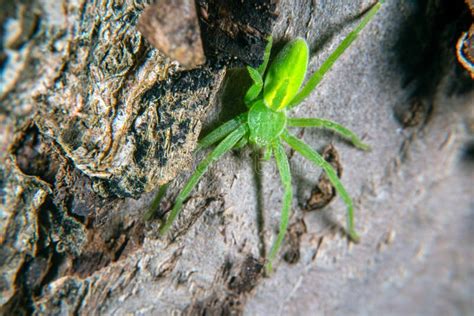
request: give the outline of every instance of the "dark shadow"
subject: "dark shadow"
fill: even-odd
[[[318,181],[309,180],[308,177],[300,173],[293,173],[292,176],[296,187],[295,192],[295,197],[297,200],[299,208],[303,210],[306,208],[307,201],[310,195],[306,194],[307,190],[305,189],[309,188],[309,193]],[[315,174],[320,174],[322,169],[318,170],[316,166],[310,171]]]
[[[201,36],[206,57],[210,65],[218,69],[224,66],[235,67],[240,67],[246,65],[250,65],[256,67],[262,62],[263,52],[266,44],[265,39],[272,31],[272,27],[277,16],[277,3],[273,1],[262,0],[254,1],[201,0],[195,0],[200,24]]]
[[[221,105],[217,119],[204,126],[201,133],[201,137],[209,133],[223,123],[234,118],[238,115],[248,110],[243,101],[246,92],[251,84],[251,80],[246,68],[240,68],[236,69],[232,69],[228,70],[224,79],[219,93],[217,97],[219,100]]]
[[[448,91],[445,92],[450,96],[464,94],[474,89],[473,83],[466,72],[459,64],[456,59],[455,47],[457,40],[463,31],[468,30],[470,23],[470,18],[467,6],[463,1],[433,0],[419,0],[410,2],[413,7],[412,13],[401,27],[399,39],[394,45],[394,49],[397,56],[397,61],[402,77],[402,88],[411,90],[410,97],[402,103],[413,102],[410,100],[418,100],[414,103],[423,102],[428,105],[427,120],[431,111],[434,96],[442,79],[449,73]],[[395,109],[396,113],[401,111]]]
[[[250,77],[246,68],[237,68],[233,69],[229,69],[224,80],[221,96],[221,101],[224,106],[221,112],[221,117],[226,120],[231,118],[247,110],[247,108],[243,101],[246,93],[248,89],[252,83]]]
[[[261,160],[260,153],[257,151],[252,151],[252,165],[253,177],[255,188],[256,199],[257,203],[256,208],[256,217],[257,229],[259,240],[259,250],[261,259],[266,257],[266,246],[264,232],[265,221],[264,216],[264,200],[263,191],[262,172],[263,164]]]
[[[472,170],[474,170],[474,139],[465,143],[461,151],[460,159],[464,166],[468,167]]]

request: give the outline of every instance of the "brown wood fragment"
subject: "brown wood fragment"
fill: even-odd
[[[288,229],[287,236],[286,245],[284,250],[283,258],[287,263],[291,264],[295,264],[299,261],[301,256],[300,251],[301,238],[307,231],[306,225],[303,219],[301,219],[290,225]]]
[[[138,29],[149,42],[155,47],[171,58],[176,60],[186,68],[191,69],[204,63],[206,59],[204,53],[199,25],[196,12],[194,1],[190,0],[162,0],[147,7],[141,15],[138,24]]]
[[[332,200],[336,195],[335,189],[332,185],[324,171],[320,176],[318,182],[314,188],[309,199],[308,199],[306,207],[306,211],[311,211],[323,208],[332,201]],[[323,158],[334,167],[339,178],[342,174],[342,167],[338,153],[333,145],[329,144],[325,148],[322,154]]]

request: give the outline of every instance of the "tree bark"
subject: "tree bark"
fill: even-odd
[[[1,314],[240,314],[258,315],[371,314],[466,314],[474,312],[471,294],[474,289],[474,211],[473,206],[474,144],[473,81],[456,60],[455,46],[460,34],[470,26],[468,7],[440,1],[386,1],[378,14],[305,102],[289,114],[294,117],[324,117],[346,125],[372,146],[372,152],[360,152],[335,136],[320,130],[291,130],[314,148],[325,153],[341,174],[341,179],[356,204],[356,226],[362,238],[360,245],[349,243],[345,234],[345,205],[331,190],[320,170],[289,150],[295,194],[290,229],[272,275],[264,276],[262,268],[268,248],[277,233],[282,192],[278,173],[272,162],[260,162],[249,148],[232,152],[213,165],[189,198],[168,237],[158,236],[159,218],[172,207],[173,200],[202,153],[192,154],[202,126],[206,132],[243,110],[242,97],[249,80],[238,67],[260,64],[267,35],[272,34],[277,48],[296,35],[306,38],[311,48],[310,73],[314,72],[348,33],[373,1],[231,1],[196,1],[207,64],[187,71],[149,44],[136,28],[141,11],[150,3],[139,1],[2,1],[1,6],[0,95],[0,170]],[[155,220],[143,220],[158,185],[172,181]]]

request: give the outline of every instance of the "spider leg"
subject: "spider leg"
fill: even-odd
[[[324,160],[324,158],[315,151],[308,145],[299,139],[285,131],[284,131],[282,135],[283,140],[287,142],[289,146],[299,153],[304,157],[312,162],[318,166],[322,167],[326,173],[331,183],[339,194],[347,206],[347,217],[348,233],[350,237],[354,242],[358,242],[359,238],[355,230],[354,225],[354,220],[353,203],[351,198],[340,181],[335,170],[329,163]]]
[[[263,76],[263,74],[264,74],[268,64],[271,52],[272,45],[273,43],[273,39],[271,35],[267,38],[267,44],[265,48],[264,57],[263,63],[257,68],[258,72]]]
[[[233,119],[226,122],[221,125],[208,134],[204,137],[198,141],[198,144],[195,150],[196,152],[200,150],[208,147],[214,144],[228,135],[233,131],[243,124],[246,120],[246,113],[239,115]]]
[[[240,149],[244,147],[248,144],[248,137],[244,135],[234,146],[233,149]]]
[[[280,248],[287,231],[291,208],[292,194],[291,174],[288,159],[285,152],[283,147],[279,141],[273,144],[273,150],[275,157],[280,176],[284,189],[283,204],[281,214],[281,218],[279,230],[278,235],[276,239],[273,244],[268,257],[268,261],[266,265],[266,270],[269,275],[272,270],[272,263],[276,256]]]
[[[150,206],[149,210],[145,213],[144,218],[145,222],[151,219],[155,214],[159,206],[162,199],[166,193],[168,187],[170,183],[169,182],[167,183],[159,186],[158,192],[154,198]]]
[[[239,127],[245,120],[245,114],[242,114],[231,120],[223,124],[214,130],[199,141],[195,151],[199,151],[212,145],[220,140]],[[164,196],[169,185],[168,183],[159,187],[158,192],[153,200],[149,209],[145,214],[144,217],[145,220],[150,220],[155,213],[161,201]],[[234,148],[237,148],[237,146],[245,146],[247,142],[244,136]]]
[[[266,146],[263,150],[263,160],[266,161],[270,160],[270,159],[272,155],[272,147],[270,146]]]
[[[343,126],[335,122],[329,120],[317,118],[289,118],[287,122],[288,126],[295,127],[309,127],[324,128],[329,129],[347,139],[351,141],[354,146],[362,150],[370,150],[370,145],[364,144],[356,134]]]
[[[248,72],[253,82],[247,91],[244,97],[244,102],[249,108],[252,101],[256,99],[260,93],[263,87],[263,76],[267,67],[270,56],[273,39],[270,35],[267,40],[267,44],[265,50],[263,63],[256,69],[252,67],[248,66],[247,67]]]
[[[263,80],[262,76],[257,69],[247,66],[247,69],[250,76],[253,82],[252,84],[247,91],[244,97],[244,103],[248,106],[246,107],[250,107],[252,101],[256,99],[260,93],[263,87]]]
[[[352,43],[357,37],[360,32],[368,23],[374,16],[381,6],[381,2],[377,2],[369,11],[367,11],[364,15],[362,20],[356,28],[348,34],[345,38],[339,45],[333,53],[326,59],[322,65],[310,78],[305,85],[300,91],[293,99],[288,106],[287,109],[289,109],[297,105],[303,101],[314,89],[320,82],[323,78],[327,71],[329,71],[333,65],[336,61]]]
[[[195,171],[176,198],[174,206],[166,220],[166,221],[159,229],[160,234],[163,235],[167,232],[178,215],[186,198],[187,198],[198,182],[203,174],[206,172],[210,164],[220,158],[224,154],[233,148],[236,143],[247,133],[247,125],[240,125],[239,127],[224,138],[211,153],[209,153],[207,157],[198,164]]]

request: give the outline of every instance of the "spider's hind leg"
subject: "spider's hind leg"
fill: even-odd
[[[268,260],[266,267],[267,274],[270,274],[272,271],[272,264],[280,248],[287,231],[291,208],[292,194],[291,174],[288,159],[283,147],[278,140],[273,146],[273,151],[275,156],[277,167],[279,171],[281,180],[284,188],[284,192],[283,203],[281,214],[281,218],[279,230],[277,237],[273,244],[268,256]]]
[[[266,146],[265,148],[264,146],[263,153],[263,160],[266,161],[270,160],[270,159],[272,155],[272,146]]]
[[[308,145],[299,139],[287,132],[282,135],[283,140],[287,142],[289,146],[316,165],[322,167],[326,173],[330,181],[347,206],[347,226],[348,234],[352,241],[356,242],[360,239],[354,228],[354,209],[352,200],[348,193],[340,181],[334,168],[327,162],[324,159],[320,154],[315,151]]]

